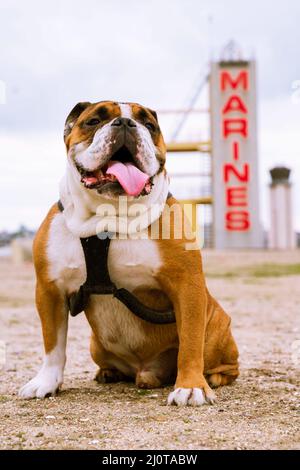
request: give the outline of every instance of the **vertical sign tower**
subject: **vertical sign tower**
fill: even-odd
[[[291,184],[289,180],[290,174],[290,169],[283,167],[276,167],[270,170],[272,181],[270,188],[270,204],[271,212],[270,216],[271,224],[269,235],[269,248],[274,249],[296,249],[296,235],[293,226],[291,195]]]
[[[256,85],[255,62],[234,59],[212,62],[210,80],[211,124],[213,173],[214,247],[218,249],[235,248],[261,248],[263,244],[263,234],[259,217],[259,200],[257,148],[256,113]]]

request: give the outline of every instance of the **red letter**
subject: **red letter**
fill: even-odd
[[[247,211],[231,211],[226,213],[226,229],[232,231],[245,231],[249,229],[250,227],[249,212]]]
[[[237,141],[233,142],[233,156],[234,160],[238,160],[239,158],[239,142],[235,142]]]
[[[243,101],[236,95],[234,95],[230,97],[228,101],[225,105],[223,109],[222,113],[225,114],[229,112],[235,111],[236,112],[241,112],[246,114],[249,112],[248,111]]]
[[[222,91],[225,91],[227,87],[227,83],[232,89],[237,89],[237,87],[241,84],[244,91],[248,90],[248,71],[241,71],[235,79],[226,71],[222,71],[220,77],[220,86]]]
[[[226,184],[229,181],[230,173],[231,172],[235,175],[238,180],[244,182],[248,182],[249,180],[249,164],[245,162],[243,169],[243,174],[241,170],[240,172],[233,164],[226,163],[228,164],[224,164],[224,180]]]
[[[248,187],[245,186],[241,187],[235,187],[227,188],[226,191],[226,198],[227,206],[237,206],[241,207],[243,206],[247,206],[247,188]]]
[[[244,137],[248,137],[248,121],[245,119],[224,119],[223,124],[223,137],[226,138],[231,134],[240,134]]]

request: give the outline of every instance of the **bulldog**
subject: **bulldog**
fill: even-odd
[[[176,383],[168,398],[168,404],[198,406],[216,401],[212,388],[232,383],[238,376],[238,350],[230,329],[230,318],[208,291],[203,273],[200,249],[190,249],[192,232],[175,228],[178,213],[188,228],[188,222],[179,203],[168,192],[169,181],[165,168],[166,148],[155,111],[138,104],[103,101],[97,103],[81,102],[74,107],[66,119],[64,137],[67,153],[66,173],[60,185],[60,202],[54,204],[36,234],[33,250],[37,281],[36,290],[36,304],[42,327],[45,355],[42,367],[35,377],[22,387],[19,393],[22,398],[43,398],[56,394],[62,384],[66,357],[66,345],[70,299],[90,277],[105,269],[111,286],[125,290],[146,308],[156,312],[157,321],[152,322],[135,314],[130,307],[110,293],[101,294],[91,293],[82,308],[91,327],[91,356],[99,368],[95,379],[101,383],[134,380],[137,387],[150,389]],[[99,234],[113,234],[105,256],[97,257],[97,249],[87,268],[82,241]],[[160,321],[166,310],[173,312],[174,321]]]

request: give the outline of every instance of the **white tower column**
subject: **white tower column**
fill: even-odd
[[[291,193],[291,185],[289,181],[290,169],[283,167],[277,167],[270,170],[272,181],[270,185],[270,195],[271,223],[269,237],[269,248],[274,249],[294,249],[296,246],[296,235],[293,229]]]

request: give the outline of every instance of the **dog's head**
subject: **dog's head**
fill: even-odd
[[[96,191],[100,194],[109,198],[127,194],[135,197],[150,194],[154,176],[163,170],[165,163],[166,147],[159,127],[156,112],[135,103],[120,103],[109,101],[102,101],[94,104],[87,102],[78,103],[72,110],[66,119],[64,137],[69,159],[77,173],[78,179],[85,188],[90,191]]]

